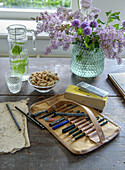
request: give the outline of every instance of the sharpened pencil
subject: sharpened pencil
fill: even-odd
[[[74,116],[79,117],[83,116],[84,117],[88,117],[88,114],[83,113],[85,112],[77,113],[72,113],[58,112],[53,113],[57,116],[57,115],[66,116]]]
[[[89,128],[93,127],[93,123],[91,123],[91,124],[83,128],[82,128],[78,131],[70,136],[70,138],[72,138],[76,136],[84,131],[88,130]],[[98,124],[99,123],[105,120],[105,118],[100,118],[102,119],[98,120]]]
[[[71,142],[73,142],[86,135],[87,134],[83,133],[78,136],[72,139]],[[108,123],[108,120],[106,120],[106,121],[100,124],[100,126],[102,126]],[[93,129],[92,130],[93,132]],[[90,133],[90,132],[89,131],[89,133]]]
[[[16,106],[15,107],[15,108],[27,117],[27,118],[35,123],[43,129],[45,129],[45,127],[34,119],[28,115],[23,111]]]
[[[8,104],[6,104],[7,107],[15,123],[19,131],[21,131],[21,129],[19,125],[12,112]]]

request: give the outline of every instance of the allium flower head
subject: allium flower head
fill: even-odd
[[[74,19],[72,22],[72,26],[76,27],[77,29],[80,25],[80,20],[78,19]]]
[[[88,22],[84,21],[83,23],[82,21],[81,28],[82,29],[83,29],[88,26],[89,26]]]
[[[83,31],[83,35],[91,35],[92,31],[92,29],[88,26],[89,27],[85,27]]]
[[[98,26],[98,25],[97,21],[91,21],[90,23],[90,27],[97,28]]]

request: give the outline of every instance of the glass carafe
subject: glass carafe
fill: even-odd
[[[17,70],[21,72],[22,74],[22,81],[26,81],[28,79],[29,75],[29,59],[27,45],[28,40],[27,36],[27,32],[28,32],[25,26],[23,25],[18,24],[14,24],[7,27],[8,33],[8,39],[9,49],[9,53],[10,69],[13,71],[17,71]],[[31,33],[31,30],[30,31]]]

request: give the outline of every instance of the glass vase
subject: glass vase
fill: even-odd
[[[77,75],[82,77],[89,78],[95,77],[101,74],[104,68],[104,57],[103,50],[101,48],[97,50],[97,52],[89,50],[90,49],[86,49],[84,45],[82,44],[84,43],[76,43],[78,44],[74,44],[72,51],[71,65],[71,69],[73,73]]]

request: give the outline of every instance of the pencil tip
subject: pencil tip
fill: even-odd
[[[68,138],[70,139],[74,136],[70,136]]]
[[[72,139],[71,142],[74,142],[75,140],[76,139]]]
[[[69,134],[68,133],[63,136],[66,137],[69,135]]]

